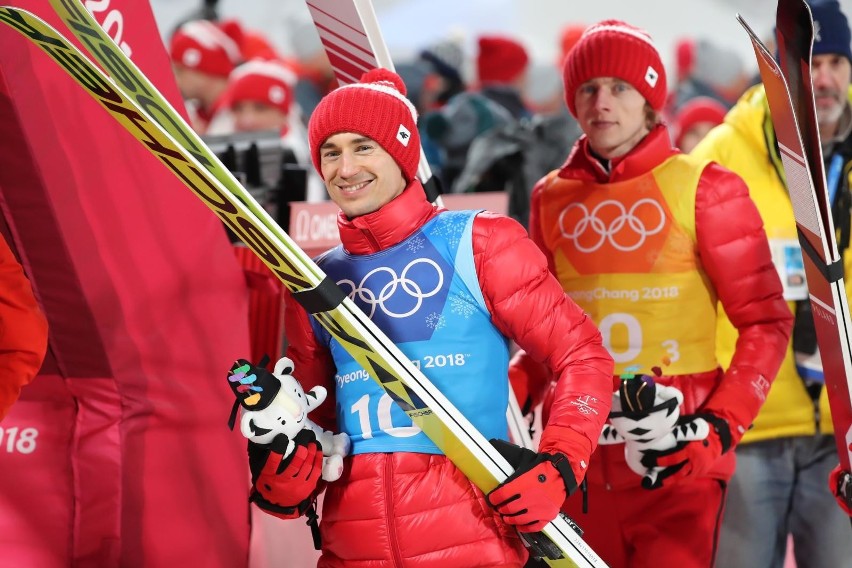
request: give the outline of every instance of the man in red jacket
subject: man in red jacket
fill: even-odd
[[[47,322],[36,301],[30,283],[5,240],[0,237],[0,421],[4,418],[12,404],[18,399],[22,387],[31,381],[39,370],[46,351],[47,343]]]
[[[516,221],[489,212],[447,211],[429,203],[415,174],[421,154],[414,108],[404,96],[405,88],[397,74],[374,69],[358,83],[342,87],[327,95],[311,115],[309,133],[312,158],[332,200],[342,208],[338,220],[342,245],[317,258],[318,264],[441,390],[487,438],[506,439],[508,339],[515,340],[559,378],[549,426],[544,430],[538,454],[530,452],[515,474],[487,496],[474,487],[392,400],[316,321],[288,296],[286,313],[287,353],[305,390],[319,384],[328,388],[336,403],[324,403],[312,416],[323,427],[347,432],[354,446],[341,478],[327,486],[322,510],[320,566],[519,567],[528,557],[516,531],[537,531],[554,518],[565,499],[582,479],[610,406],[612,362],[593,323],[564,293],[548,268],[545,258]],[[267,457],[255,446],[249,451],[255,464],[253,499],[263,510],[284,518],[299,517],[318,494],[321,457],[315,442],[302,441],[284,463],[274,444]]]
[[[733,448],[754,419],[783,358],[792,323],[773,264],[760,217],[741,178],[713,163],[694,159],[671,147],[668,133],[658,117],[666,98],[666,78],[660,56],[646,32],[623,22],[609,19],[587,29],[564,61],[565,102],[584,132],[563,167],[539,181],[532,194],[530,231],[565,290],[599,325],[604,343],[615,360],[617,375],[638,375],[644,386],[681,395],[666,395],[680,414],[680,433],[701,433],[701,439],[676,438],[671,424],[662,437],[650,439],[651,413],[641,409],[656,408],[654,400],[641,408],[623,395],[613,401],[637,428],[617,432],[645,447],[639,463],[627,462],[625,444],[601,445],[588,469],[588,514],[583,514],[576,498],[568,500],[566,510],[585,530],[584,537],[611,567],[711,567],[717,533],[724,505],[726,481],[734,470]],[[737,351],[728,370],[721,369],[714,355],[717,299],[740,331]],[[512,370],[523,372],[523,358],[536,355],[527,353]]]

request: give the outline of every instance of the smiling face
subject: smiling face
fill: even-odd
[[[577,119],[595,153],[607,160],[624,155],[639,143],[650,131],[646,100],[635,88],[625,81],[610,77],[598,77],[582,83],[575,93],[575,103]]]
[[[320,168],[329,196],[350,219],[376,211],[402,193],[407,185],[399,166],[387,151],[372,139],[356,133],[338,133],[328,138],[319,149]]]

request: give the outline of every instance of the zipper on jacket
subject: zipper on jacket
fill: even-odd
[[[379,242],[374,236],[370,230],[366,229],[362,229],[361,231],[365,238],[370,244],[373,250],[370,252],[374,253],[382,250]]]
[[[385,495],[385,511],[387,522],[389,545],[391,550],[393,563],[395,567],[402,568],[404,566],[398,544],[395,527],[394,511],[393,478],[393,454],[384,454],[385,459],[384,476],[383,484]]]

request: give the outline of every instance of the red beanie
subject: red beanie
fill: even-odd
[[[566,58],[563,73],[566,103],[572,114],[576,117],[575,94],[580,85],[589,80],[600,77],[615,77],[630,83],[646,100],[654,110],[659,111],[663,108],[666,98],[667,90],[665,70],[659,54],[647,32],[618,20],[605,20],[588,28]]]
[[[309,142],[312,160],[317,171],[322,175],[320,164],[320,147],[331,135],[348,132],[362,134],[377,142],[384,150],[388,152],[400,167],[407,183],[415,178],[420,159],[420,140],[417,128],[417,113],[411,102],[405,97],[406,87],[398,75],[386,69],[373,69],[362,76],[360,82],[339,87],[324,97],[311,114],[308,129]]]
[[[696,45],[694,40],[688,38],[677,41],[675,50],[676,56],[677,81],[682,81],[689,77],[693,70],[695,63],[695,59]]]
[[[721,124],[724,120],[727,110],[723,104],[709,97],[695,97],[684,104],[678,111],[674,119],[675,143],[677,147],[681,146],[682,136],[694,126],[700,123],[706,122],[715,125]]]
[[[223,77],[227,77],[234,68],[242,59],[239,42],[241,38],[235,37],[242,31],[236,26],[228,25],[229,34],[213,22],[202,20],[186,22],[176,31],[171,40],[170,47],[170,57],[173,62],[212,75]]]
[[[559,43],[560,51],[559,56],[558,67],[562,67],[568,54],[571,50],[578,42],[587,28],[587,26],[578,24],[571,24],[562,29],[560,34]]]
[[[293,98],[293,88],[297,80],[296,75],[289,69],[283,65],[274,61],[252,60],[236,68],[230,76],[226,99],[231,107],[242,101],[252,101],[261,103],[277,108],[285,114],[289,113]]]
[[[477,68],[478,80],[480,84],[495,83],[510,83],[516,80],[526,69],[528,62],[528,56],[524,47],[519,43],[509,38],[497,36],[481,36],[478,41],[479,50],[477,57]]]

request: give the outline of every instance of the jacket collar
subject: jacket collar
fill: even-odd
[[[423,188],[419,181],[413,180],[400,195],[376,211],[350,220],[342,212],[338,214],[338,226],[342,245],[348,253],[357,255],[372,254],[396,245],[415,232],[440,211],[437,207],[428,202]]]
[[[672,146],[666,126],[659,123],[628,153],[610,161],[608,170],[598,158],[593,155],[586,136],[582,136],[575,145],[566,162],[558,173],[559,177],[599,183],[613,183],[635,178],[646,173],[660,164],[673,155],[677,154],[678,150]]]

